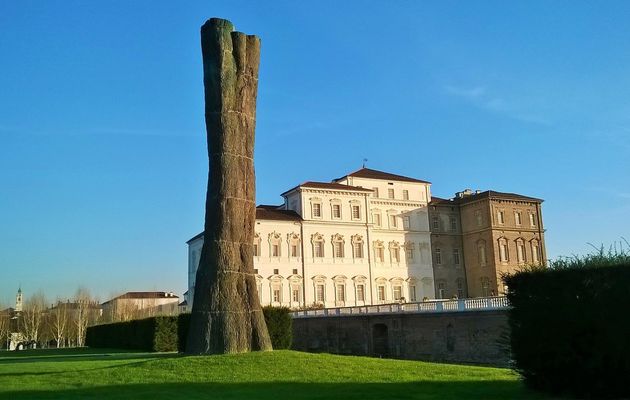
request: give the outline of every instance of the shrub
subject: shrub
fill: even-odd
[[[162,352],[175,351],[184,352],[190,323],[190,314],[181,314],[177,316],[164,316],[93,326],[88,328],[86,336],[86,345],[95,348],[115,348]],[[292,341],[292,320],[289,309],[285,307],[264,307],[263,311],[268,328],[272,343],[274,349],[289,349]]]
[[[292,318],[290,314],[290,309],[286,307],[275,307],[267,306],[263,308],[264,316],[272,343],[273,349],[288,349],[291,347],[292,339]]]
[[[177,334],[178,328],[177,317],[160,316],[155,317],[109,324],[99,325],[88,327],[86,334],[86,345],[90,347],[101,348],[111,348],[132,349],[144,351],[173,351],[177,350]]]
[[[627,315],[630,304],[630,257],[626,254],[607,254],[601,253],[580,259],[563,259],[551,264],[549,269],[531,268],[503,277],[509,289],[507,296],[512,308],[509,314],[509,322],[511,329],[511,345],[515,368],[523,377],[527,386],[555,394],[567,394],[591,398],[630,397],[630,389],[627,380],[630,375],[630,319]]]

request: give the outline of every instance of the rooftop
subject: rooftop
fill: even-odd
[[[370,189],[367,189],[338,183],[334,182],[323,182],[307,181],[288,190],[281,194],[281,196],[291,192],[299,188],[313,188],[320,189],[339,190],[361,192],[369,193],[374,192]]]
[[[121,299],[154,299],[167,298],[176,299],[179,297],[171,292],[167,292],[159,291],[151,292],[148,291],[144,292],[128,292],[119,296],[113,298],[103,303],[106,304],[114,300]]]
[[[419,183],[424,183],[428,184],[431,183],[427,181],[409,177],[386,172],[367,168],[362,168],[358,170],[349,174],[336,179],[334,181],[338,181],[351,177],[363,178],[384,180],[393,181],[397,181]]]

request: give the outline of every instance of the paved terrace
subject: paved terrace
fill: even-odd
[[[506,297],[502,296],[486,297],[465,299],[447,300],[430,300],[422,302],[408,303],[397,303],[377,305],[332,308],[296,311],[292,313],[293,318],[327,317],[361,315],[373,315],[397,313],[412,314],[424,314],[477,311],[504,310],[510,307]]]

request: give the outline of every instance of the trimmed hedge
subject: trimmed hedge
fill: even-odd
[[[290,349],[292,342],[292,318],[290,314],[290,309],[286,307],[277,307],[267,306],[263,308],[264,316],[272,343],[273,349]]]
[[[177,351],[177,334],[178,330],[177,317],[160,316],[150,318],[88,327],[86,334],[86,345],[90,347],[101,348],[111,348],[132,349],[146,351]]]
[[[503,278],[509,289],[507,296],[512,308],[509,313],[509,322],[511,329],[511,345],[515,368],[522,376],[529,387],[555,394],[567,394],[580,397],[599,398],[630,397],[630,319],[627,314],[630,309],[630,263],[627,258],[619,257],[615,263],[590,262],[588,257],[584,260],[576,260],[574,267],[565,259],[557,269],[532,268]],[[591,260],[597,261],[597,257],[590,257]]]
[[[88,327],[86,335],[86,346],[97,348],[115,348],[162,352],[173,351],[185,352],[186,342],[190,320],[190,314],[181,314],[177,316],[163,316]],[[263,311],[274,349],[289,349],[292,341],[292,320],[289,308],[264,307]]]

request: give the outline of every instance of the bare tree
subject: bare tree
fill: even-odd
[[[37,342],[39,341],[40,333],[42,327],[43,317],[46,307],[47,302],[43,293],[39,291],[26,300],[22,314],[22,330],[26,340],[29,340]]]
[[[64,339],[68,338],[68,326],[69,320],[68,311],[69,303],[58,300],[56,305],[52,308],[50,312],[50,316],[49,320],[50,328],[53,338],[56,342],[57,348],[62,347]]]
[[[11,329],[10,328],[10,320],[11,316],[8,310],[3,312],[4,308],[0,306],[0,347],[3,347],[8,341]]]
[[[93,317],[93,312],[94,303],[88,289],[81,287],[76,291],[75,300],[76,307],[74,313],[74,319],[76,338],[76,345],[79,347],[84,346],[86,331]]]

